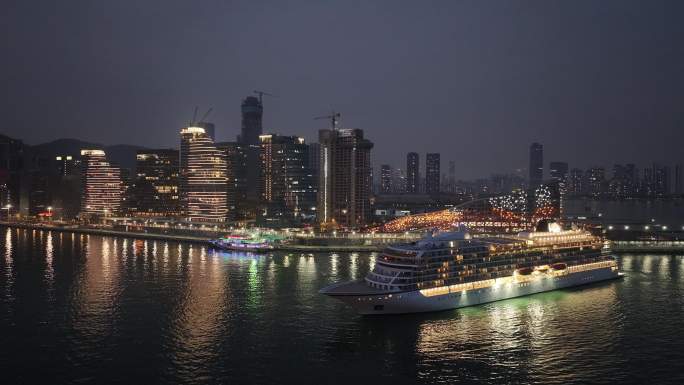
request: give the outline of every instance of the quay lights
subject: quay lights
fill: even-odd
[[[662,230],[666,230],[664,231],[668,230],[668,227],[667,226],[662,226]]]
[[[627,225],[625,225],[624,228],[625,230],[629,230],[629,226]]]
[[[645,226],[644,227],[645,230],[649,230],[650,228],[651,227],[647,225]]]
[[[608,228],[608,230],[613,230],[614,227],[611,225],[609,225]]]

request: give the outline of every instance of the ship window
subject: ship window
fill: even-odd
[[[384,305],[374,305],[374,310],[376,311],[380,311],[384,310]]]

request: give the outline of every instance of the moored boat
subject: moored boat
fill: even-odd
[[[428,233],[421,241],[388,246],[377,259],[374,267],[363,280],[335,284],[322,289],[321,293],[339,299],[355,308],[359,314],[392,314],[437,311],[457,308],[612,279],[620,277],[616,263],[601,239],[584,230],[562,230],[556,223],[552,225],[539,227],[536,232],[526,232],[514,235],[472,237],[466,229],[435,234]]]

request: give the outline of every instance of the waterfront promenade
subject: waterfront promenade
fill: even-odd
[[[9,227],[36,230],[41,230],[82,234],[125,237],[129,238],[186,242],[209,245],[209,241],[216,238],[223,233],[219,232],[209,235],[177,234],[166,234],[157,232],[125,230],[72,225],[64,226],[46,223],[14,222],[0,221],[0,227]],[[293,237],[291,242],[275,245],[274,250],[300,252],[367,252],[380,251],[387,242],[379,237],[380,242],[369,242],[361,244],[335,242],[334,240],[348,240],[349,236],[342,236],[336,237],[332,236],[303,236]],[[303,241],[309,241],[314,239],[325,243],[307,244]],[[360,235],[358,239],[366,239]]]
[[[336,234],[292,233],[283,232],[288,238],[287,242],[275,245],[273,250],[299,252],[375,252],[380,251],[388,244],[392,243],[413,241],[419,238],[421,234],[417,233],[405,234],[374,234],[352,233]],[[164,232],[164,228],[108,228],[78,225],[66,225],[32,222],[14,222],[0,221],[0,226],[37,230],[42,230],[106,236],[114,236],[141,239],[175,241],[209,245],[209,241],[223,235],[223,231],[205,231],[201,232],[189,230],[172,233]],[[665,238],[647,237],[644,231],[621,232],[613,235],[609,230],[607,239],[612,250],[619,253],[684,253],[684,240],[680,240],[679,236]]]

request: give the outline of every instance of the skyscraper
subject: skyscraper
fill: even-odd
[[[674,188],[673,193],[677,194],[681,194],[684,192],[682,182],[682,165],[677,163],[674,167]]]
[[[237,170],[239,166],[245,164],[245,154],[243,150],[244,146],[236,142],[218,142],[215,146],[224,153],[226,157],[226,178],[227,216],[227,220],[237,220],[244,219],[248,216],[241,210],[245,207],[238,202],[244,202],[245,198],[244,180],[238,178]]]
[[[440,192],[440,153],[428,153],[426,156],[426,181],[425,183],[426,193],[431,194],[435,194]]]
[[[551,191],[554,191],[558,196],[558,208],[560,213],[564,213],[564,208],[567,191],[568,167],[568,163],[556,161],[557,162],[550,162],[549,169],[549,176],[551,180]]]
[[[227,214],[227,197],[226,156],[225,152],[217,148],[212,140],[201,127],[188,127],[181,130],[181,147],[180,158],[181,180],[181,195],[185,213],[190,221],[222,222],[226,220]]]
[[[333,223],[347,227],[359,227],[366,223],[370,215],[370,196],[371,186],[370,175],[371,169],[370,152],[374,144],[363,137],[363,129],[324,129],[319,131],[319,138],[321,157],[319,177],[318,204],[317,214],[319,223],[326,225]]]
[[[597,197],[601,196],[605,191],[605,169],[602,167],[593,167],[588,169],[585,176],[587,181],[587,190],[592,196]]]
[[[448,176],[448,189],[447,191],[452,193],[455,192],[456,176],[456,165],[455,161],[449,161]]]
[[[136,173],[134,178],[132,210],[138,215],[159,216],[176,216],[180,214],[179,184],[179,151],[171,149],[158,149],[156,150],[138,150],[136,156]]]
[[[389,194],[393,192],[392,183],[392,169],[390,165],[385,164],[381,165],[380,178],[380,194]]]
[[[260,136],[261,146],[260,154],[262,175],[261,180],[261,214],[258,218],[261,224],[273,226],[285,226],[298,223],[307,218],[312,218],[315,212],[316,199],[315,178],[309,167],[309,147],[301,137],[266,134]]]
[[[574,195],[579,195],[585,193],[584,180],[584,174],[582,170],[577,168],[572,168],[569,173],[567,183],[567,190],[569,194]]]
[[[529,165],[529,179],[530,187],[533,189],[537,187],[542,183],[543,179],[543,146],[540,144],[535,142],[530,146]]]
[[[557,162],[550,162],[549,173],[550,179],[556,182],[565,183],[568,175],[568,162],[561,162],[555,161]]]
[[[120,171],[119,167],[114,167],[107,161],[105,151],[96,149],[85,149],[81,151],[82,163],[82,176],[83,180],[82,185],[81,214],[90,215],[101,215],[105,216],[115,214],[119,212],[122,201],[122,185]]]
[[[406,179],[406,193],[418,193],[420,187],[419,164],[419,154],[414,152],[407,153]]]
[[[244,216],[251,218],[256,217],[256,210],[260,200],[260,181],[261,173],[260,168],[261,164],[259,154],[260,146],[260,142],[259,138],[263,131],[262,125],[263,111],[263,105],[261,99],[253,96],[248,96],[242,101],[241,108],[241,133],[238,138],[238,143],[242,144],[242,151],[244,151],[244,163],[237,163],[236,176],[238,180],[243,181],[239,187],[244,188],[243,199],[238,202],[240,209]]]

